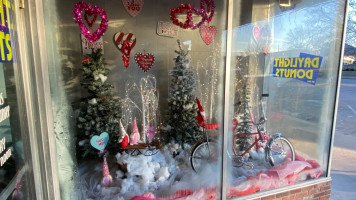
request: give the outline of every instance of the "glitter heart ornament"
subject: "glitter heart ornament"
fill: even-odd
[[[214,26],[207,26],[203,24],[202,26],[201,24],[200,30],[200,34],[204,42],[208,45],[210,45],[213,41],[215,38],[217,34],[217,28]]]
[[[140,53],[136,53],[135,58],[135,60],[138,66],[145,72],[147,72],[152,66],[155,61],[155,58],[153,54],[149,53],[146,54],[146,53],[143,54],[139,52]]]
[[[190,4],[182,4],[180,7],[174,8],[171,9],[170,17],[173,23],[174,24],[178,26],[179,26],[184,29],[188,29],[190,26],[192,22],[192,8]],[[179,21],[176,16],[177,14],[181,14],[186,10],[187,13],[186,20],[184,23]]]
[[[80,2],[76,3],[73,9],[74,18],[75,22],[79,25],[81,32],[89,41],[90,42],[95,42],[103,36],[108,26],[108,21],[107,16],[105,11],[97,6],[92,6],[83,2]],[[85,25],[83,22],[82,17],[82,12],[89,13],[92,15],[98,14],[101,18],[102,19],[100,24],[97,30],[92,33],[90,31]]]
[[[133,17],[134,17],[139,14],[139,13],[142,9],[143,8],[144,0],[122,0],[122,2],[127,12]]]

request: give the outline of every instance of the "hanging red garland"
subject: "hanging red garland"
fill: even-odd
[[[180,7],[174,8],[171,9],[171,14],[170,12],[171,19],[173,23],[174,24],[181,27],[181,28],[188,29],[190,27],[192,20],[192,8],[190,4],[182,4]],[[187,11],[187,15],[186,20],[184,23],[179,21],[176,16],[176,14],[182,14],[185,10]]]

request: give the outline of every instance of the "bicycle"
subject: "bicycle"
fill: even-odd
[[[257,128],[257,132],[252,133],[236,134],[232,137],[234,142],[233,147],[233,156],[228,151],[228,156],[233,162],[235,167],[240,167],[246,164],[244,157],[254,146],[258,146],[262,144],[265,144],[263,148],[265,149],[265,158],[270,164],[272,166],[278,165],[282,163],[289,157],[291,161],[295,161],[295,153],[294,148],[291,142],[285,137],[280,134],[282,133],[276,133],[273,137],[269,138],[267,131],[262,127],[268,119],[265,117],[263,105],[262,103],[262,113],[264,115],[260,118],[259,122],[255,123],[252,117],[249,123],[253,123]],[[198,123],[203,129],[204,139],[194,144],[191,151],[190,158],[190,162],[192,167],[195,172],[198,172],[201,167],[203,167],[204,163],[208,163],[206,164],[217,162],[219,154],[219,146],[216,140],[209,138],[207,134],[207,129],[214,129],[218,128],[218,124],[209,124],[205,122],[204,112],[200,103],[196,98],[199,109],[197,117],[198,119]],[[259,137],[255,137],[255,141],[245,150],[241,154],[237,151],[238,145],[235,144],[235,141],[240,138],[246,136],[252,136],[254,135]],[[268,97],[268,94],[263,94],[261,98]],[[248,109],[251,117],[251,110],[248,104]],[[250,166],[251,169],[253,166]]]

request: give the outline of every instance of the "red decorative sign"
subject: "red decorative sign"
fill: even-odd
[[[155,60],[155,58],[153,54],[149,53],[145,54],[147,53],[141,54],[143,53],[136,53],[135,58],[135,60],[136,62],[143,71],[146,72],[151,68]]]
[[[124,6],[128,13],[133,17],[134,17],[142,10],[144,2],[144,0],[122,0]]]

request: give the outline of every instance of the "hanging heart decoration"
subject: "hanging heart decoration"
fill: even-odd
[[[133,17],[134,17],[139,14],[139,13],[142,9],[143,8],[144,0],[122,0],[122,2],[127,12]]]
[[[76,3],[73,9],[74,18],[75,22],[79,25],[81,32],[89,41],[93,43],[99,39],[103,36],[106,30],[108,25],[108,21],[106,13],[104,10],[96,6],[92,7],[89,3],[89,5],[83,2],[79,2],[77,3]],[[82,12],[84,12],[88,14],[86,15],[93,16],[100,14],[99,15],[102,19],[100,24],[97,30],[92,33],[90,31],[85,25],[83,22],[82,17]],[[87,24],[90,26],[91,23],[94,24],[95,21]]]
[[[122,56],[125,68],[126,66],[126,69],[129,65],[130,57],[130,53],[136,43],[136,37],[131,33],[126,34],[122,32],[119,32],[114,35],[114,41],[117,46],[122,53],[123,54]]]
[[[146,54],[146,52],[142,53],[138,52],[140,53],[136,53],[135,58],[135,60],[139,67],[145,72],[147,72],[152,66],[155,61],[155,58],[153,54],[149,53]]]
[[[198,9],[194,7],[192,9],[192,13],[194,13],[196,15],[201,17],[201,21],[199,23],[195,24],[194,25],[193,19],[190,24],[190,28],[193,30],[198,28],[204,23],[206,18],[206,14],[202,9]]]
[[[260,34],[260,28],[258,26],[254,26],[253,29],[253,37],[256,42],[259,40]]]
[[[215,5],[214,0],[201,0],[200,2],[200,6],[202,11],[204,14],[204,21],[208,22],[209,23],[210,23],[213,17],[215,10],[216,6]],[[205,8],[206,5],[206,10]]]
[[[190,27],[192,20],[192,8],[190,4],[182,4],[180,7],[174,8],[171,9],[170,17],[173,23],[174,24],[181,27],[181,28],[188,29]],[[181,14],[186,10],[187,13],[186,20],[184,23],[179,21],[176,16],[177,14]]]
[[[210,45],[213,41],[215,38],[217,34],[217,28],[214,26],[207,26],[203,24],[202,26],[201,24],[200,30],[200,34],[204,42],[208,45]]]
[[[109,140],[109,134],[106,132],[104,132],[100,134],[100,136],[95,135],[91,138],[90,143],[92,146],[100,151],[103,151],[107,145],[107,144]]]
[[[97,17],[97,13],[94,13],[90,11],[86,11],[84,15],[85,17],[85,19],[89,27],[92,27],[93,26],[95,22]],[[88,17],[88,15],[89,17],[93,16],[93,18],[90,22]]]

